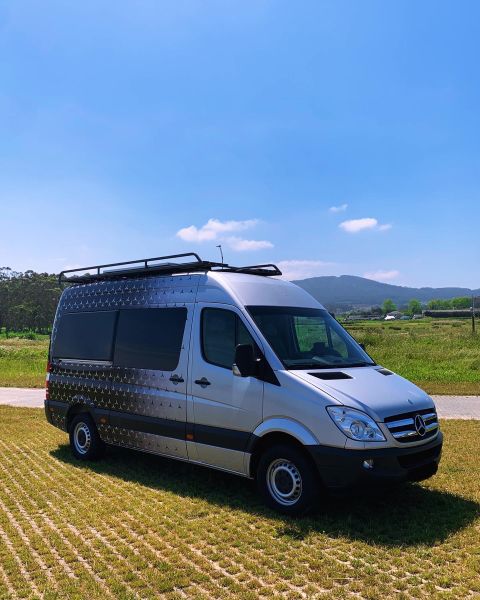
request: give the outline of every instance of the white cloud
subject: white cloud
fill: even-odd
[[[178,231],[176,235],[185,241],[192,242],[200,242],[215,239],[217,234],[214,230],[206,229],[203,227],[199,229],[196,226],[192,225],[191,226],[183,228]]]
[[[223,222],[217,219],[209,219],[208,222],[199,228],[194,225],[180,229],[176,235],[185,241],[194,242],[200,242],[217,239],[220,233],[240,231],[253,227],[258,224],[258,220],[254,219],[241,221],[236,221],[232,220]]]
[[[365,278],[374,280],[379,281],[390,281],[398,278],[401,273],[397,270],[389,270],[385,271],[379,270],[379,271],[363,273]]]
[[[184,241],[198,243],[209,241],[218,241],[225,244],[234,251],[252,251],[274,247],[272,243],[266,240],[254,240],[246,239],[236,236],[224,236],[227,233],[243,231],[254,227],[259,223],[259,219],[254,219],[239,221],[230,220],[223,222],[217,219],[210,219],[202,227],[198,228],[194,225],[180,229],[176,234],[180,238]]]
[[[378,226],[378,230],[381,231],[386,231],[392,228],[392,224],[382,224]]]
[[[390,224],[379,224],[378,220],[374,218],[369,217],[367,218],[353,219],[344,221],[338,225],[340,228],[349,233],[357,233],[364,230],[370,230],[385,231],[391,229],[392,225]]]
[[[348,204],[344,203],[344,204],[337,206],[331,206],[329,209],[330,212],[335,213],[345,212],[347,210],[348,206]]]
[[[326,262],[318,260],[284,260],[276,263],[282,273],[283,278],[290,280],[298,280],[322,275],[326,267],[334,266],[334,263]]]
[[[238,237],[229,237],[224,239],[225,243],[232,249],[236,251],[247,251],[271,248],[274,246],[271,242],[264,240],[249,240]]]

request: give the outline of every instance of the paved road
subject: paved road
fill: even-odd
[[[480,420],[480,396],[440,396],[436,395],[431,397],[434,399],[437,408],[437,412],[440,418],[453,419],[476,419]]]
[[[45,389],[35,389],[15,388],[0,388],[0,404],[24,407],[30,407],[34,408],[43,406],[45,395]]]
[[[480,420],[480,396],[440,396],[432,396],[436,404],[440,418],[471,419],[476,419]],[[44,397],[45,393],[43,389],[5,388],[0,388],[0,404],[27,407],[43,407]]]

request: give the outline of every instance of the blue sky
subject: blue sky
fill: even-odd
[[[62,268],[194,250],[211,259],[218,259],[217,244],[222,243],[226,260],[236,265],[276,261],[291,278],[327,274],[354,274],[405,285],[459,285],[480,288],[480,6],[479,2],[305,1],[222,0],[35,2],[0,1],[0,264],[14,268],[57,272]]]

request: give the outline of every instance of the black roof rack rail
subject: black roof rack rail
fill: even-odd
[[[237,267],[226,265],[225,266],[224,270],[231,272],[235,272],[251,274],[265,276],[279,276],[283,274],[278,267],[272,263],[267,264],[253,265],[249,266]]]
[[[60,286],[67,283],[76,284],[82,284],[111,279],[129,278],[150,275],[166,275],[216,269],[229,272],[245,273],[263,276],[277,276],[282,274],[276,265],[272,264],[256,265],[241,267],[236,267],[223,263],[202,260],[198,254],[193,252],[114,263],[103,264],[80,268],[64,270],[59,274],[58,279]],[[187,258],[192,257],[194,261],[178,262],[164,262],[172,259]]]

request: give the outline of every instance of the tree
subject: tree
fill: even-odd
[[[397,310],[397,307],[394,302],[390,299],[386,299],[383,303],[383,313],[386,314],[391,312]]]
[[[48,332],[52,325],[56,307],[61,291],[56,276],[44,273],[40,274],[30,271],[23,273],[18,273],[6,268],[0,268],[0,326],[5,327],[6,331],[13,330],[21,331],[32,330],[39,332]]]
[[[434,300],[430,300],[427,304],[428,309],[433,310],[445,310],[452,309],[452,302],[451,300],[443,299],[432,299]]]
[[[411,299],[408,304],[408,309],[407,309],[410,315],[421,314],[422,310],[422,306],[419,300],[415,299]]]
[[[468,297],[458,297],[454,298],[451,300],[452,306],[454,309],[467,309],[471,308],[472,302],[472,298],[467,296]]]

